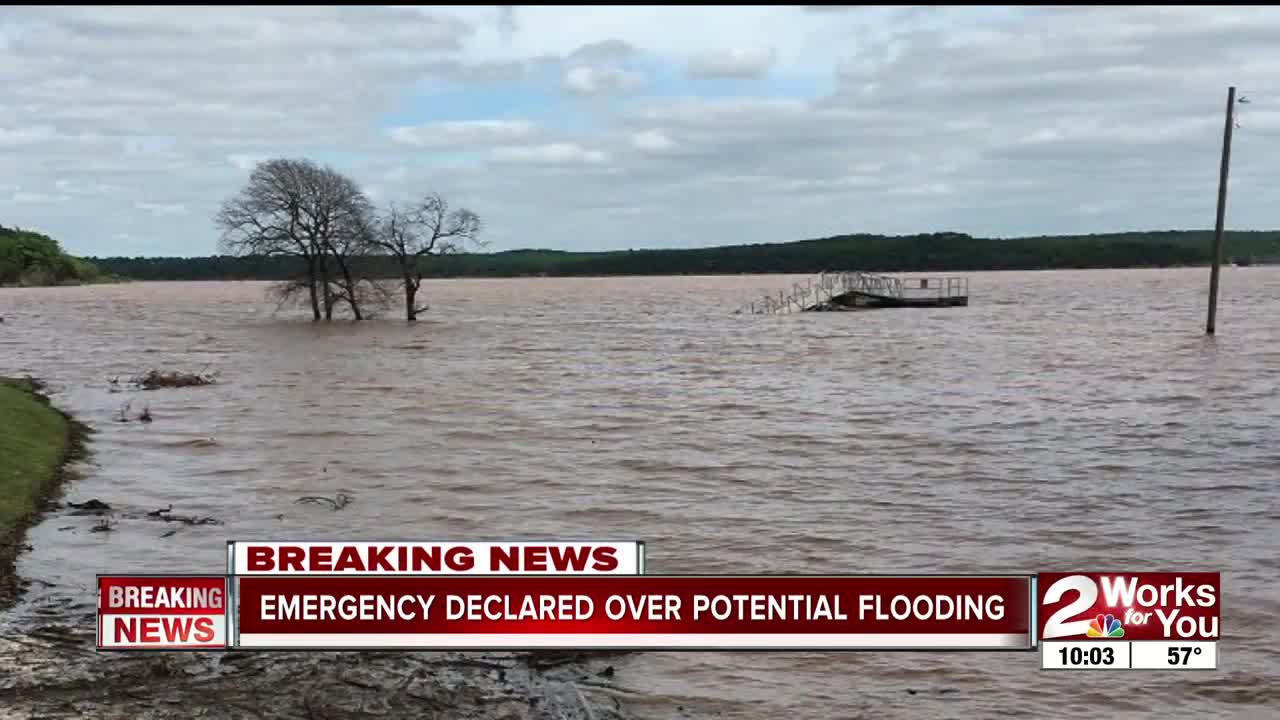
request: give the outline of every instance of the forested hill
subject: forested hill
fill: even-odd
[[[31,286],[69,284],[100,281],[104,279],[97,268],[89,263],[66,254],[56,240],[41,233],[0,225],[0,286],[13,285]]]
[[[978,238],[954,232],[907,236],[849,235],[776,244],[732,245],[693,249],[634,250],[605,252],[577,252],[529,250],[453,255],[431,259],[427,273],[434,277],[476,277],[776,273],[802,273],[846,269],[893,272],[1129,267],[1160,267],[1203,264],[1210,260],[1212,231],[1165,231],[1088,235],[1009,238]],[[105,272],[139,280],[282,279],[298,275],[301,268],[290,258],[216,256],[187,258],[88,258]],[[1280,262],[1280,231],[1228,232],[1224,259],[1240,262]],[[397,270],[384,258],[363,258],[364,273],[394,278]]]

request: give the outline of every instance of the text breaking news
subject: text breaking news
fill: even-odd
[[[183,649],[224,649],[227,645],[227,597],[228,577],[222,576],[98,576],[98,617],[97,644],[99,649],[121,650],[136,649],[172,650]]]
[[[1037,612],[1042,669],[1181,670],[1217,670],[1220,611],[1220,572],[1124,572],[1108,573],[1082,572],[1078,573],[1042,573],[1037,576]]]
[[[228,542],[228,575],[438,575],[579,574],[588,575],[637,575],[643,573],[644,542],[284,542],[234,542]]]

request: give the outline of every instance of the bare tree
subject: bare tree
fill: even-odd
[[[373,207],[367,197],[353,180],[328,168],[313,169],[310,177],[311,197],[315,198],[307,214],[314,236],[321,247],[321,258],[326,300],[326,319],[332,318],[333,305],[342,302],[348,306],[357,321],[365,318],[361,308],[368,302],[376,302],[377,296],[366,287],[373,284],[358,274],[354,262],[369,249],[368,244]]]
[[[215,224],[221,231],[219,247],[224,254],[247,256],[296,256],[305,264],[306,277],[285,283],[293,288],[280,287],[281,298],[292,296],[305,281],[314,320],[321,319],[320,299],[318,292],[319,262],[322,249],[314,245],[301,228],[302,200],[305,194],[298,161],[278,159],[259,163],[252,172],[248,184],[236,195],[225,201],[214,217]]]
[[[417,297],[423,277],[423,265],[426,257],[460,252],[468,245],[479,246],[483,244],[478,238],[482,223],[475,213],[464,208],[451,209],[446,201],[437,194],[431,193],[414,205],[405,207],[392,204],[373,226],[369,241],[371,246],[392,256],[399,267],[404,298],[406,319],[411,322],[416,320],[419,313],[427,310],[426,306],[419,306]]]
[[[353,271],[351,259],[365,248],[372,209],[370,202],[354,181],[332,169],[304,159],[272,159],[259,164],[252,172],[247,185],[236,195],[224,202],[213,221],[221,231],[220,248],[226,255],[291,256],[301,258],[307,276],[286,283],[279,293],[282,298],[292,297],[305,285],[314,319],[332,319],[335,304],[346,302],[356,319],[362,318],[360,285],[362,281]]]

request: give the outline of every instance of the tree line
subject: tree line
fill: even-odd
[[[258,163],[241,191],[224,202],[214,218],[221,252],[232,257],[275,260],[282,273],[277,291],[282,301],[304,298],[315,320],[331,320],[336,310],[345,306],[356,320],[365,318],[370,308],[385,305],[389,299],[385,284],[377,281],[391,276],[398,280],[406,319],[413,322],[426,307],[419,305],[418,295],[427,256],[452,254],[479,243],[480,219],[466,208],[452,209],[440,195],[428,194],[416,203],[377,209],[355,181],[333,169],[305,159],[278,158]],[[380,260],[381,273],[372,272],[374,258]],[[385,270],[394,267],[394,276]]]
[[[838,269],[893,272],[1165,267],[1208,263],[1213,231],[1164,231],[1089,235],[1007,238],[981,238],[959,233],[939,233],[902,236],[859,234],[773,244],[733,245],[691,249],[572,252],[545,250],[518,250],[492,253],[456,252],[415,257],[414,278],[787,273],[807,273]],[[92,258],[105,271],[140,280],[282,280],[307,274],[304,261],[286,254],[200,257]],[[1242,231],[1226,233],[1226,259],[1239,263],[1280,261],[1280,231]],[[403,281],[403,264],[389,252],[345,258],[360,277]]]
[[[68,255],[56,240],[44,234],[33,231],[0,226],[0,286],[7,285],[36,286],[95,282],[103,279],[100,270],[93,263]]]

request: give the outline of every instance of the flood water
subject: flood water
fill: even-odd
[[[113,533],[90,533],[96,519],[54,512],[32,532],[18,572],[37,581],[20,605],[0,617],[0,633],[16,633],[36,617],[91,624],[95,572],[219,572],[227,539],[458,539],[635,538],[648,542],[648,570],[655,573],[998,573],[1064,569],[1222,570],[1222,669],[1215,673],[1045,673],[1036,654],[640,653],[612,660],[623,704],[639,717],[1059,717],[1074,711],[1126,716],[1274,717],[1280,698],[1280,597],[1273,579],[1280,568],[1280,267],[1224,269],[1218,338],[1202,335],[1208,269],[970,274],[970,307],[762,317],[729,313],[756,294],[789,286],[788,277],[465,280],[427,282],[427,320],[315,324],[266,300],[260,283],[157,283],[0,291],[0,375],[31,374],[49,381],[56,403],[96,428],[91,468],[67,489],[66,499],[108,501],[117,515]],[[214,387],[111,393],[108,381],[154,368],[219,373]],[[182,526],[147,519],[145,512],[171,504],[175,513],[217,517],[222,525]],[[351,496],[343,510],[296,503],[300,495]],[[126,400],[134,416],[148,404],[154,423],[114,422]]]

